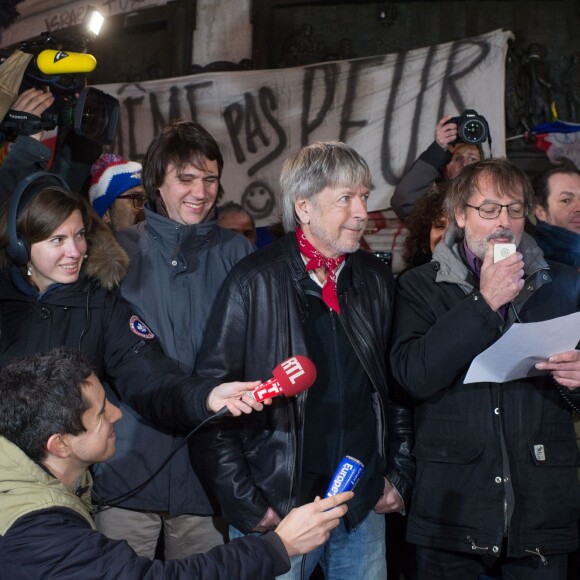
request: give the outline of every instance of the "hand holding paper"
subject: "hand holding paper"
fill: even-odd
[[[563,386],[572,389],[580,388],[580,350],[574,350],[572,351],[558,353],[549,357],[547,361],[536,363],[536,368],[540,370],[547,370],[551,371],[554,378],[557,382]]]
[[[574,350],[580,338],[580,311],[569,315],[541,322],[515,324],[496,342],[474,359],[467,373],[464,383],[485,382],[496,382],[501,383],[524,377],[544,374],[548,370],[556,370],[558,374],[557,381],[570,389],[580,386],[579,351]],[[538,367],[539,362],[544,367]]]

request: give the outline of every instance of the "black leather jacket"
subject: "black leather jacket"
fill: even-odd
[[[293,232],[272,245],[245,258],[233,269],[217,297],[198,361],[197,373],[213,381],[269,379],[273,368],[291,355],[308,355],[303,324],[306,317],[307,302],[299,281],[307,275]],[[196,443],[193,460],[201,464],[198,473],[208,476],[206,483],[214,488],[226,519],[241,531],[248,532],[258,524],[270,506],[282,517],[297,505],[300,482],[305,402],[307,396],[305,392],[294,398],[277,397],[263,412],[222,422],[210,435],[202,455]],[[414,474],[414,463],[412,457],[412,420],[410,410],[400,403],[395,403],[387,388],[386,356],[392,316],[393,278],[385,265],[369,253],[358,251],[348,257],[338,281],[338,291],[341,308],[340,320],[374,388],[373,400],[379,436],[378,451],[383,460],[384,473],[407,502]],[[374,506],[377,498],[362,497],[359,493],[349,504],[349,524],[355,528]]]

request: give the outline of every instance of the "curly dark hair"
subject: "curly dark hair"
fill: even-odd
[[[446,216],[444,203],[447,187],[446,183],[438,183],[433,185],[425,195],[419,199],[405,223],[408,233],[405,239],[403,250],[403,258],[409,267],[417,266],[430,261],[432,256],[430,245],[430,232],[433,225],[440,219]]]

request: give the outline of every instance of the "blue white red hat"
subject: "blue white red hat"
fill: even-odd
[[[102,217],[118,196],[133,188],[142,184],[141,176],[142,165],[136,162],[126,160],[120,156],[112,154],[104,154],[95,162],[91,170],[91,185],[89,191],[89,198],[92,205],[98,215]]]

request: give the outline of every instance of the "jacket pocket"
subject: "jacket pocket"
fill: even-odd
[[[439,462],[457,464],[467,464],[473,462],[482,454],[484,447],[483,441],[477,440],[460,441],[458,437],[433,437],[423,441],[417,441],[415,449],[415,453],[417,460]]]
[[[566,528],[573,532],[577,526],[577,519],[580,512],[580,485],[578,478],[579,451],[575,440],[571,438],[550,440],[536,437],[527,441],[531,460],[526,471],[521,478],[521,491],[524,501],[525,513],[530,529],[560,531]]]
[[[579,451],[575,441],[570,439],[562,440],[544,440],[538,439],[529,441],[528,444],[531,454],[532,460],[536,466],[543,467],[576,466],[579,464]]]
[[[416,442],[415,453],[417,464],[417,474],[411,509],[415,516],[438,526],[461,526],[472,527],[477,526],[484,511],[481,504],[479,492],[482,479],[484,442],[478,439],[470,440],[454,437],[433,437]]]

